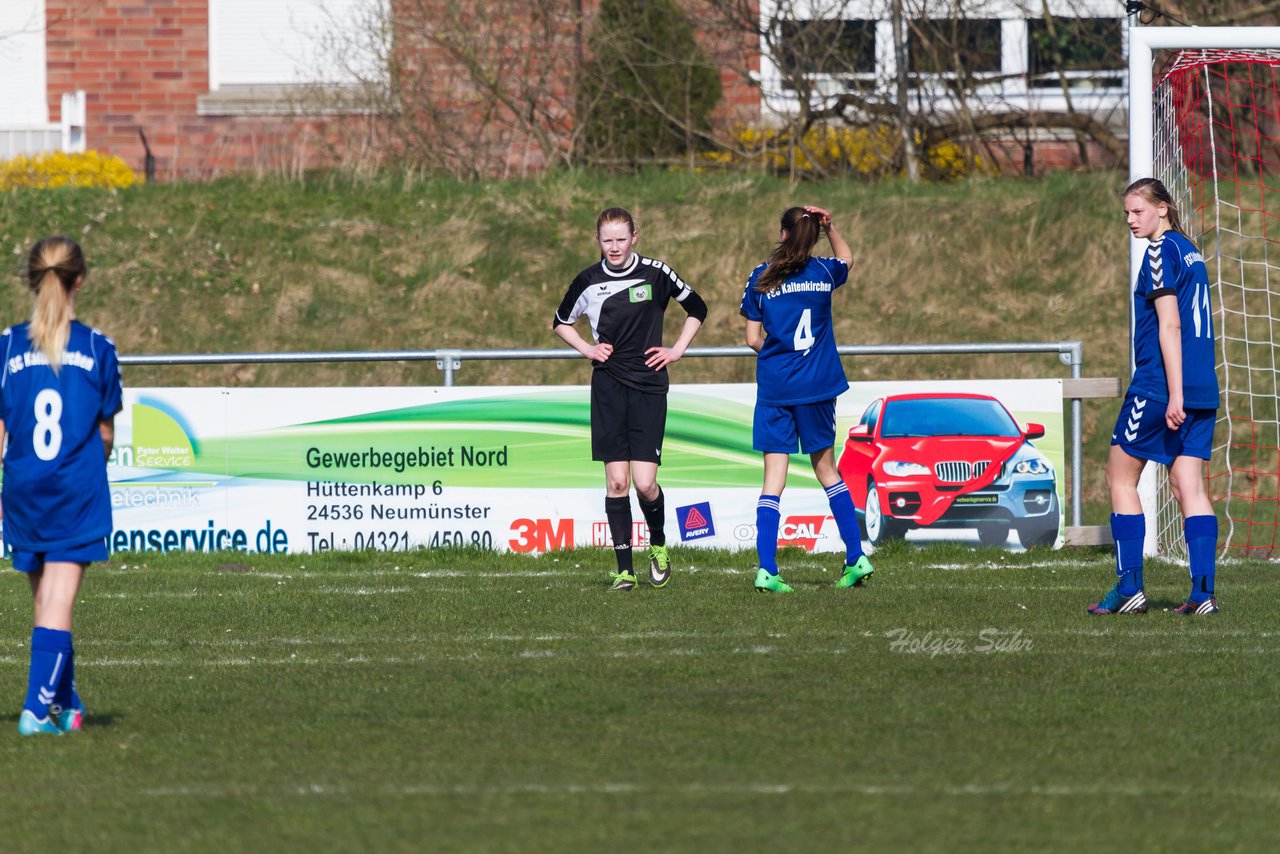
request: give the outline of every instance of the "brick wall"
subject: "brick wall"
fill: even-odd
[[[304,118],[296,115],[255,115],[242,104],[222,115],[211,114],[208,0],[46,0],[48,91],[51,120],[58,121],[61,94],[83,88],[87,95],[86,137],[91,148],[123,157],[138,172],[145,166],[139,131],[144,131],[156,159],[157,177],[206,177],[237,169],[290,173],[329,163],[355,152],[384,152],[417,140],[422,146],[455,146],[454,161],[484,174],[505,176],[535,172],[564,155],[571,143],[573,86],[581,9],[588,27],[597,0],[551,4],[529,2],[530,9],[558,9],[561,16],[537,33],[529,14],[510,14],[512,5],[452,0],[395,0],[397,14],[429,21],[447,7],[454,18],[471,16],[471,30],[479,41],[500,46],[492,62],[513,80],[534,81],[537,86],[495,109],[487,100],[489,95],[463,72],[459,62],[435,45],[403,39],[401,63],[401,84],[415,110],[382,121],[365,117]],[[746,74],[760,65],[748,32],[710,25],[698,36],[710,56],[720,63],[724,96],[716,116],[725,127],[759,119],[759,99]],[[689,0],[692,21],[706,20],[696,0]],[[485,123],[481,134],[458,132],[470,122]],[[388,144],[384,136],[388,129],[401,132]]]
[[[59,120],[61,94],[83,88],[87,96],[86,135],[90,148],[118,155],[141,173],[145,157],[138,130],[144,131],[157,161],[157,175],[162,179],[175,176],[204,177],[238,169],[292,171],[328,161],[334,123],[277,116],[200,116],[196,101],[209,92],[208,0],[46,0],[48,87],[51,121]]]

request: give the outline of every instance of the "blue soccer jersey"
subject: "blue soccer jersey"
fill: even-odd
[[[767,336],[756,360],[757,401],[769,405],[793,405],[833,399],[848,389],[848,382],[837,352],[832,323],[832,292],[847,281],[848,265],[838,258],[810,258],[806,268],[766,294],[755,290],[755,285],[767,265],[762,264],[753,271],[747,283],[740,310],[741,316],[761,323]]]
[[[1184,408],[1215,409],[1219,406],[1219,387],[1215,369],[1214,331],[1210,287],[1203,258],[1192,242],[1178,231],[1167,231],[1159,238],[1150,242],[1138,276],[1133,296],[1135,325],[1133,342],[1135,367],[1130,386],[1132,392],[1166,404],[1170,398],[1159,339],[1159,323],[1154,302],[1162,296],[1175,296],[1180,317]]]
[[[3,533],[6,544],[21,551],[44,552],[88,544],[109,535],[112,529],[111,505],[106,472],[104,446],[98,427],[100,420],[112,418],[123,406],[119,363],[113,342],[103,334],[73,320],[59,373],[53,372],[44,353],[32,345],[27,322],[0,332],[0,350],[5,360],[0,382],[0,409],[8,442],[3,463]]]

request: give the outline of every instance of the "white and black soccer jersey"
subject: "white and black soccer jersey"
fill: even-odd
[[[674,298],[694,319],[705,320],[707,308],[702,299],[665,263],[633,253],[630,262],[621,270],[611,269],[603,260],[581,272],[572,282],[553,319],[552,328],[562,325],[572,325],[583,315],[588,317],[593,338],[598,343],[610,343],[614,349],[607,361],[593,363],[595,369],[604,370],[624,385],[649,393],[665,393],[670,385],[667,369],[655,370],[645,365],[647,349],[662,345],[663,318],[669,301]]]
[[[6,544],[21,551],[44,552],[88,545],[112,533],[112,512],[105,463],[105,450],[98,422],[111,418],[123,407],[120,368],[114,343],[101,333],[73,320],[60,369],[56,374],[42,351],[33,347],[26,322],[0,332],[0,353],[4,360],[0,383],[0,412],[9,442],[3,463],[3,531]]]
[[[757,358],[757,402],[775,406],[796,405],[834,399],[849,388],[837,351],[832,322],[832,297],[834,290],[846,282],[849,268],[843,260],[836,258],[810,258],[804,270],[792,276],[768,293],[760,293],[754,287],[767,265],[762,263],[752,273],[745,288],[740,314],[747,319],[761,323],[767,336]]]
[[[1175,295],[1180,316],[1182,345],[1183,405],[1188,408],[1217,409],[1219,404],[1219,387],[1215,369],[1213,314],[1210,300],[1211,290],[1203,258],[1193,243],[1178,231],[1167,231],[1158,239],[1150,242],[1138,275],[1133,297],[1135,324],[1133,344],[1135,367],[1130,386],[1132,392],[1165,403],[1169,400],[1167,382],[1159,339],[1159,325],[1154,302],[1164,295]]]

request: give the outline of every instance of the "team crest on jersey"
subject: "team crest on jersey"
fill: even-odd
[[[652,296],[651,287],[648,285],[634,287],[629,289],[630,301],[632,303],[651,301]]]

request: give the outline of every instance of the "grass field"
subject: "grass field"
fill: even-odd
[[[588,550],[533,558],[467,551],[286,556],[170,554],[91,569],[77,616],[78,676],[90,717],[79,736],[21,739],[13,732],[25,682],[31,606],[26,585],[14,572],[0,578],[0,680],[9,698],[0,736],[0,837],[5,851],[605,851],[1082,850],[1263,850],[1274,842],[1280,738],[1274,726],[1280,578],[1268,563],[1232,561],[1220,569],[1221,615],[1191,620],[1166,613],[1184,595],[1185,569],[1156,563],[1146,574],[1154,611],[1145,617],[1088,618],[1082,610],[1111,584],[1110,554],[1102,550],[1007,552],[899,544],[876,554],[877,575],[869,589],[836,591],[831,560],[784,552],[784,574],[798,590],[792,597],[752,593],[753,554],[677,549],[678,573],[667,589],[606,594],[608,553]]]

